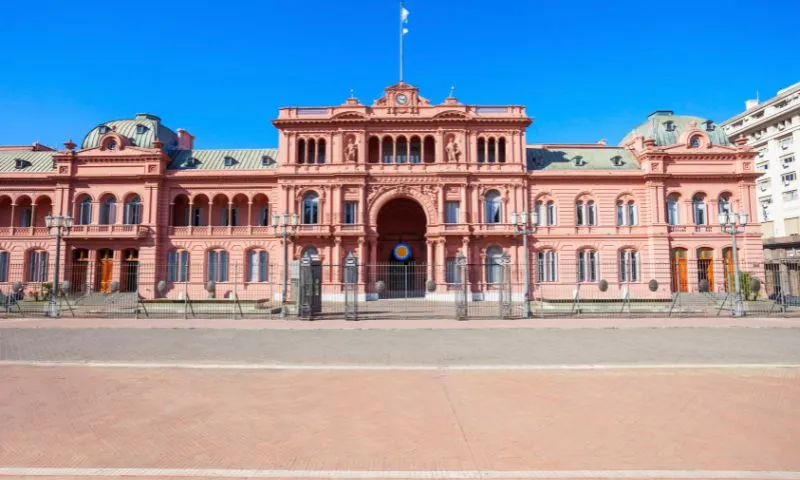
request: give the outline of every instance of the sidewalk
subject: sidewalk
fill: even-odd
[[[738,319],[729,317],[638,318],[561,318],[518,320],[479,320],[459,321],[452,319],[410,320],[368,320],[356,321],[334,320],[302,321],[298,320],[214,319],[159,319],[79,318],[64,317],[59,319],[45,318],[12,318],[0,319],[0,328],[87,328],[156,329],[232,329],[255,330],[374,329],[402,330],[425,329],[619,329],[654,328],[800,328],[800,318],[765,318],[747,317]]]

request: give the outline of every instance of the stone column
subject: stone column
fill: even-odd
[[[232,214],[233,208],[234,206],[233,201],[229,201],[227,213],[227,219],[228,233],[231,234],[232,230]]]
[[[330,263],[331,267],[330,279],[331,283],[337,284],[341,281],[337,272],[343,271],[343,264],[341,252],[341,244],[342,240],[341,237],[335,237],[332,258]]]
[[[11,204],[11,213],[10,222],[9,226],[10,226],[11,233],[13,236],[15,229],[15,209],[16,205],[14,201]]]
[[[31,211],[30,228],[29,226],[30,231],[30,235],[32,236],[34,231],[36,216],[36,204],[32,202],[31,207]]]
[[[252,234],[253,221],[252,220],[252,207],[253,203],[251,198],[248,202],[247,216],[248,234]]]
[[[429,239],[426,239],[426,244],[427,252],[426,250],[427,260],[427,265],[426,280],[433,280],[433,267],[435,260],[433,256],[433,241]]]
[[[468,223],[466,214],[467,210],[467,192],[466,194],[467,186],[462,184],[460,194],[460,211],[458,220],[461,224],[465,225]]]
[[[443,224],[445,220],[445,193],[446,185],[440,185],[438,192],[438,202],[439,210],[438,208],[439,222],[437,223]],[[430,223],[434,223],[432,220]]]
[[[170,227],[174,226],[174,203],[169,203],[168,222],[168,227]]]
[[[377,238],[372,238],[370,242],[370,261],[371,265],[370,282],[374,285],[377,280]]]
[[[364,237],[359,237],[358,242],[357,253],[356,253],[358,261],[358,283],[366,285],[367,279],[365,278],[366,270],[365,266],[367,262],[367,260],[364,255],[365,253],[364,245],[365,241]]]
[[[188,203],[188,207],[189,211],[188,216],[188,228],[190,236],[193,230],[193,216],[194,218],[193,212],[194,210],[193,199],[190,199]]]
[[[438,270],[437,274],[438,276],[437,281],[437,285],[444,290],[446,290],[446,282],[445,284],[446,276],[446,258],[445,239],[441,238],[437,240],[437,254],[436,252]]]

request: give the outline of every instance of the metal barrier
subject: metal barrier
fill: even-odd
[[[589,316],[731,316],[737,301],[729,266],[723,261],[704,260],[680,265],[640,264],[622,278],[615,263],[565,263],[531,266],[529,292],[525,290],[525,268],[504,255],[499,263],[476,264],[459,255],[448,265],[407,263],[363,264],[351,252],[342,265],[326,263],[310,257],[289,268],[287,302],[282,302],[283,264],[260,266],[237,263],[170,265],[134,262],[74,261],[67,263],[57,296],[52,290],[53,264],[32,272],[23,265],[7,265],[0,280],[0,318],[52,315],[51,298],[63,317],[222,318],[296,318],[319,319],[344,318],[349,320],[454,318],[461,320],[507,318]],[[740,264],[741,301],[746,316],[800,316],[800,261],[783,260],[762,264]]]

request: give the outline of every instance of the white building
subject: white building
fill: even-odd
[[[800,149],[800,81],[791,86],[780,90],[776,96],[762,103],[757,100],[747,100],[744,112],[722,123],[723,130],[731,140],[744,134],[748,144],[758,151],[755,167],[764,174],[757,181],[756,191],[759,216],[764,236],[765,259],[800,256],[800,178]]]

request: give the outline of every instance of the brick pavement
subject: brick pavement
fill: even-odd
[[[800,369],[698,371],[508,372],[327,372],[77,368],[2,366],[0,378],[0,467],[34,467],[243,468],[300,470],[423,471],[462,470],[589,470],[666,469],[800,471],[800,408]]]

